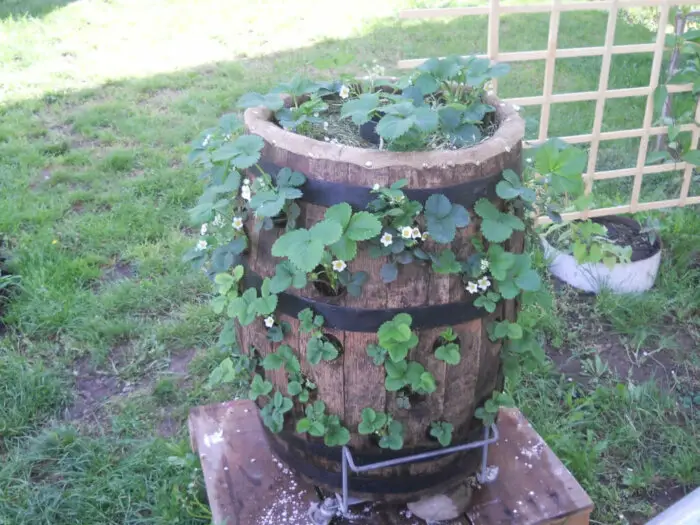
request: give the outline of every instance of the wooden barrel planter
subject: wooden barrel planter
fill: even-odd
[[[397,281],[385,285],[378,275],[384,260],[371,258],[361,242],[357,257],[348,264],[351,271],[366,271],[371,276],[359,298],[346,294],[332,298],[310,283],[302,290],[290,289],[280,295],[277,314],[292,325],[289,344],[300,352],[303,373],[318,385],[316,398],[325,401],[329,413],[336,414],[351,433],[351,446],[357,465],[404,456],[440,447],[427,433],[431,421],[442,420],[454,424],[453,445],[483,438],[483,423],[473,417],[475,411],[502,383],[500,344],[489,340],[486,328],[493,320],[515,319],[514,302],[501,303],[492,315],[474,306],[458,275],[438,275],[427,265],[411,264],[401,267]],[[495,195],[495,186],[505,168],[521,171],[521,144],[525,123],[510,106],[495,101],[498,128],[492,137],[469,149],[404,153],[361,149],[318,141],[280,129],[267,109],[255,108],[245,111],[245,124],[249,132],[263,137],[265,144],[260,164],[271,174],[286,166],[308,177],[299,204],[302,211],[298,226],[307,228],[322,219],[325,209],[342,201],[361,211],[372,198],[369,191],[375,183],[386,186],[405,178],[409,183],[405,190],[407,197],[424,202],[432,193],[441,193],[470,210],[471,224],[459,231],[450,248],[462,259],[474,252],[470,237],[478,236],[478,217],[472,212],[475,201],[484,196],[504,210],[506,205]],[[350,476],[350,493],[358,497],[379,500],[406,500],[446,489],[476,472],[481,457],[478,450],[437,459]],[[420,363],[437,379],[437,390],[426,397],[413,399],[409,410],[398,408],[395,393],[385,391],[385,368],[375,365],[366,352],[367,345],[377,342],[378,327],[401,311],[411,314],[420,341],[407,358]],[[341,485],[341,447],[325,447],[321,439],[295,433],[295,424],[303,415],[303,408],[297,401],[280,434],[267,433],[272,450],[291,467],[320,487],[339,492]],[[300,333],[297,313],[308,306],[327,319],[323,331],[339,342],[343,349],[338,359],[310,367],[303,355],[309,335]],[[373,440],[356,432],[364,406],[391,414],[404,424],[404,449],[397,452],[380,449]],[[274,276],[276,259],[271,256],[271,247],[284,229],[255,231],[250,222],[246,228],[250,238],[249,271],[260,276]],[[433,349],[441,331],[451,325],[459,338],[462,356],[459,365],[449,366],[434,357]],[[274,351],[261,320],[239,330],[241,348],[254,348],[264,356]],[[280,391],[286,392],[286,374],[281,370],[264,373]],[[522,237],[516,234],[510,241],[509,251],[522,252]]]

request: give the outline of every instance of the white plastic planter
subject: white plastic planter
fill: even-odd
[[[649,257],[634,261],[634,253],[632,258],[634,262],[617,264],[611,269],[601,263],[589,263],[579,264],[572,255],[563,252],[553,247],[545,238],[541,236],[545,257],[549,263],[550,272],[560,280],[582,291],[596,293],[606,289],[618,294],[644,292],[652,287],[657,276],[661,258],[661,247],[658,241],[653,254]],[[639,230],[640,226],[636,221],[622,217],[604,217],[599,220],[628,224]]]

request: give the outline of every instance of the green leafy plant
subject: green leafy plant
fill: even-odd
[[[483,198],[476,202],[474,210],[482,219],[481,226],[481,232],[488,241],[498,243],[508,240],[515,231],[523,231],[525,226],[521,219],[517,216],[502,212],[493,203]]]
[[[608,268],[612,268],[619,263],[628,263],[631,259],[632,250],[631,246],[620,246],[612,242],[607,236],[607,228],[603,225],[590,220],[584,220],[567,223],[553,224],[547,231],[547,237],[552,240],[554,246],[572,254],[574,258],[579,264],[590,263],[604,263]]]
[[[493,424],[497,416],[500,407],[511,407],[516,406],[511,396],[504,392],[499,392],[495,391],[492,395],[491,399],[486,400],[483,407],[479,407],[475,412],[475,417],[482,420],[487,425]]]
[[[263,379],[258,373],[253,378],[253,379],[250,385],[249,395],[249,399],[255,401],[261,396],[265,396],[269,395],[273,388],[272,383],[268,381]]]
[[[378,331],[379,345],[387,351],[392,362],[398,362],[405,359],[410,349],[415,347],[418,343],[418,336],[411,331],[412,319],[410,315],[403,313],[396,315],[393,319],[382,324]]]
[[[440,360],[450,365],[457,365],[461,360],[461,356],[460,349],[459,345],[453,342],[447,342],[444,344],[442,344],[436,348],[435,353],[435,357]]]
[[[306,406],[305,411],[305,417],[301,419],[297,422],[296,431],[299,433],[309,433],[309,435],[316,437],[323,437],[326,432],[326,406],[324,402],[320,400]]]
[[[297,398],[300,403],[308,403],[312,391],[316,389],[316,384],[306,377],[300,372],[290,372],[288,375],[288,383],[287,387],[289,395]]]
[[[261,411],[261,416],[264,424],[274,433],[279,433],[283,429],[284,423],[284,414],[290,411],[293,406],[292,400],[283,396],[279,391],[276,391],[274,395]]]
[[[272,255],[279,257],[285,257],[298,269],[308,273],[312,271],[320,264],[323,257],[325,247],[334,244],[341,238],[343,231],[341,225],[334,220],[326,219],[316,224],[309,229],[296,229],[286,233],[277,239],[271,248]]]
[[[389,391],[397,391],[407,387],[419,394],[428,394],[434,392],[437,387],[434,376],[429,372],[425,370],[424,366],[417,362],[403,360],[396,362],[388,360],[385,363],[385,368],[387,375],[385,381],[385,388]]]
[[[328,340],[323,336],[315,337],[310,338],[307,344],[307,359],[311,365],[316,365],[323,361],[331,361],[337,358],[340,353],[333,343]]]
[[[312,335],[316,335],[320,334],[320,330],[323,326],[325,321],[323,316],[314,313],[310,308],[307,308],[298,313],[298,318],[300,323],[299,328],[302,333],[311,333]]]
[[[389,418],[384,412],[376,412],[373,408],[367,407],[362,410],[361,415],[362,419],[358,427],[358,432],[363,435],[376,434],[380,434],[388,424]]]
[[[466,209],[461,205],[451,203],[448,198],[441,194],[433,194],[426,200],[424,212],[428,230],[432,239],[440,243],[449,243],[453,241],[458,227],[466,227],[469,223],[469,215]]]
[[[523,328],[517,323],[511,322],[507,320],[504,320],[490,325],[490,334],[493,340],[508,338],[508,339],[513,340],[521,339],[523,335]]]
[[[301,373],[301,366],[298,358],[291,347],[285,344],[280,346],[276,351],[269,354],[262,360],[262,365],[265,370],[277,370],[283,368],[290,373]]]
[[[343,427],[337,415],[325,415],[326,405],[321,401],[317,401],[305,407],[305,417],[301,419],[297,422],[296,431],[299,433],[309,433],[309,435],[316,437],[324,437],[324,443],[328,446],[341,446],[348,443],[350,439],[350,434],[347,428]]]
[[[256,177],[252,185],[249,207],[253,212],[255,217],[263,220],[262,225],[265,229],[271,229],[274,224],[273,219],[283,213],[286,219],[298,217],[299,211],[298,205],[293,202],[302,196],[301,186],[305,183],[306,179],[304,175],[288,168],[282,168],[274,178],[260,169],[260,175]],[[296,225],[288,220],[286,228],[291,229]]]
[[[388,351],[382,347],[376,344],[369,344],[366,349],[368,356],[372,358],[374,364],[378,366],[383,365],[387,357]]]
[[[430,436],[436,438],[442,447],[446,447],[450,445],[452,440],[453,425],[447,422],[439,421],[431,423],[430,430]]]
[[[402,450],[404,441],[403,436],[404,431],[403,426],[400,422],[392,418],[388,423],[379,441],[379,445],[381,448],[385,448],[393,450]]]

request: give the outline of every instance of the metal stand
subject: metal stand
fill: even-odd
[[[312,504],[308,514],[313,525],[328,525],[333,517],[339,513],[344,517],[348,512],[348,508],[351,503],[358,503],[362,501],[351,499],[348,494],[348,488],[349,470],[356,473],[360,473],[414,462],[457,453],[482,447],[482,456],[481,469],[477,476],[478,481],[483,484],[489,483],[495,480],[498,473],[496,468],[488,466],[488,446],[499,440],[499,433],[495,423],[484,429],[484,438],[478,441],[390,460],[359,466],[355,464],[351,451],[346,445],[342,447],[342,495],[336,494],[336,498],[327,498],[320,504]]]

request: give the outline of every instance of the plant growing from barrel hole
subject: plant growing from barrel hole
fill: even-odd
[[[438,341],[441,343],[435,350],[435,357],[440,360],[450,365],[457,365],[461,361],[461,357],[459,345],[456,343],[457,339],[457,336],[450,326],[441,333]]]
[[[312,382],[309,378],[305,376],[300,372],[289,372],[288,377],[288,394],[293,397],[296,397],[300,403],[308,403],[312,391],[316,389],[316,384]]]
[[[382,448],[388,448],[394,450],[400,450],[403,446],[403,425],[384,412],[378,412],[370,407],[367,407],[362,410],[361,415],[362,419],[358,427],[358,432],[362,435],[376,435],[379,439],[378,445]]]
[[[273,432],[277,433],[281,431],[284,425],[284,414],[290,411],[293,406],[292,400],[284,396],[277,390],[274,395],[263,408],[261,412],[263,423]]]
[[[430,436],[431,436],[438,440],[438,441],[443,448],[449,446],[452,440],[453,429],[453,425],[447,422],[441,421],[437,421],[430,424]]]
[[[306,308],[297,315],[300,322],[300,331],[303,333],[310,333],[311,336],[307,343],[307,358],[310,364],[317,365],[322,361],[330,361],[338,357],[339,352],[335,345],[324,335],[321,329],[324,323],[323,316],[314,314],[310,308]]]
[[[405,360],[409,350],[415,347],[418,343],[418,337],[411,329],[412,317],[408,314],[402,313],[397,315],[392,319],[383,323],[380,327],[377,333],[380,347],[384,348],[388,352],[391,362],[397,362]]]
[[[337,415],[326,415],[326,406],[324,402],[320,400],[305,406],[305,417],[301,419],[297,422],[296,431],[299,433],[307,433],[313,437],[324,437],[324,443],[328,446],[341,446],[347,444],[350,439],[350,434],[347,428],[343,427]]]

